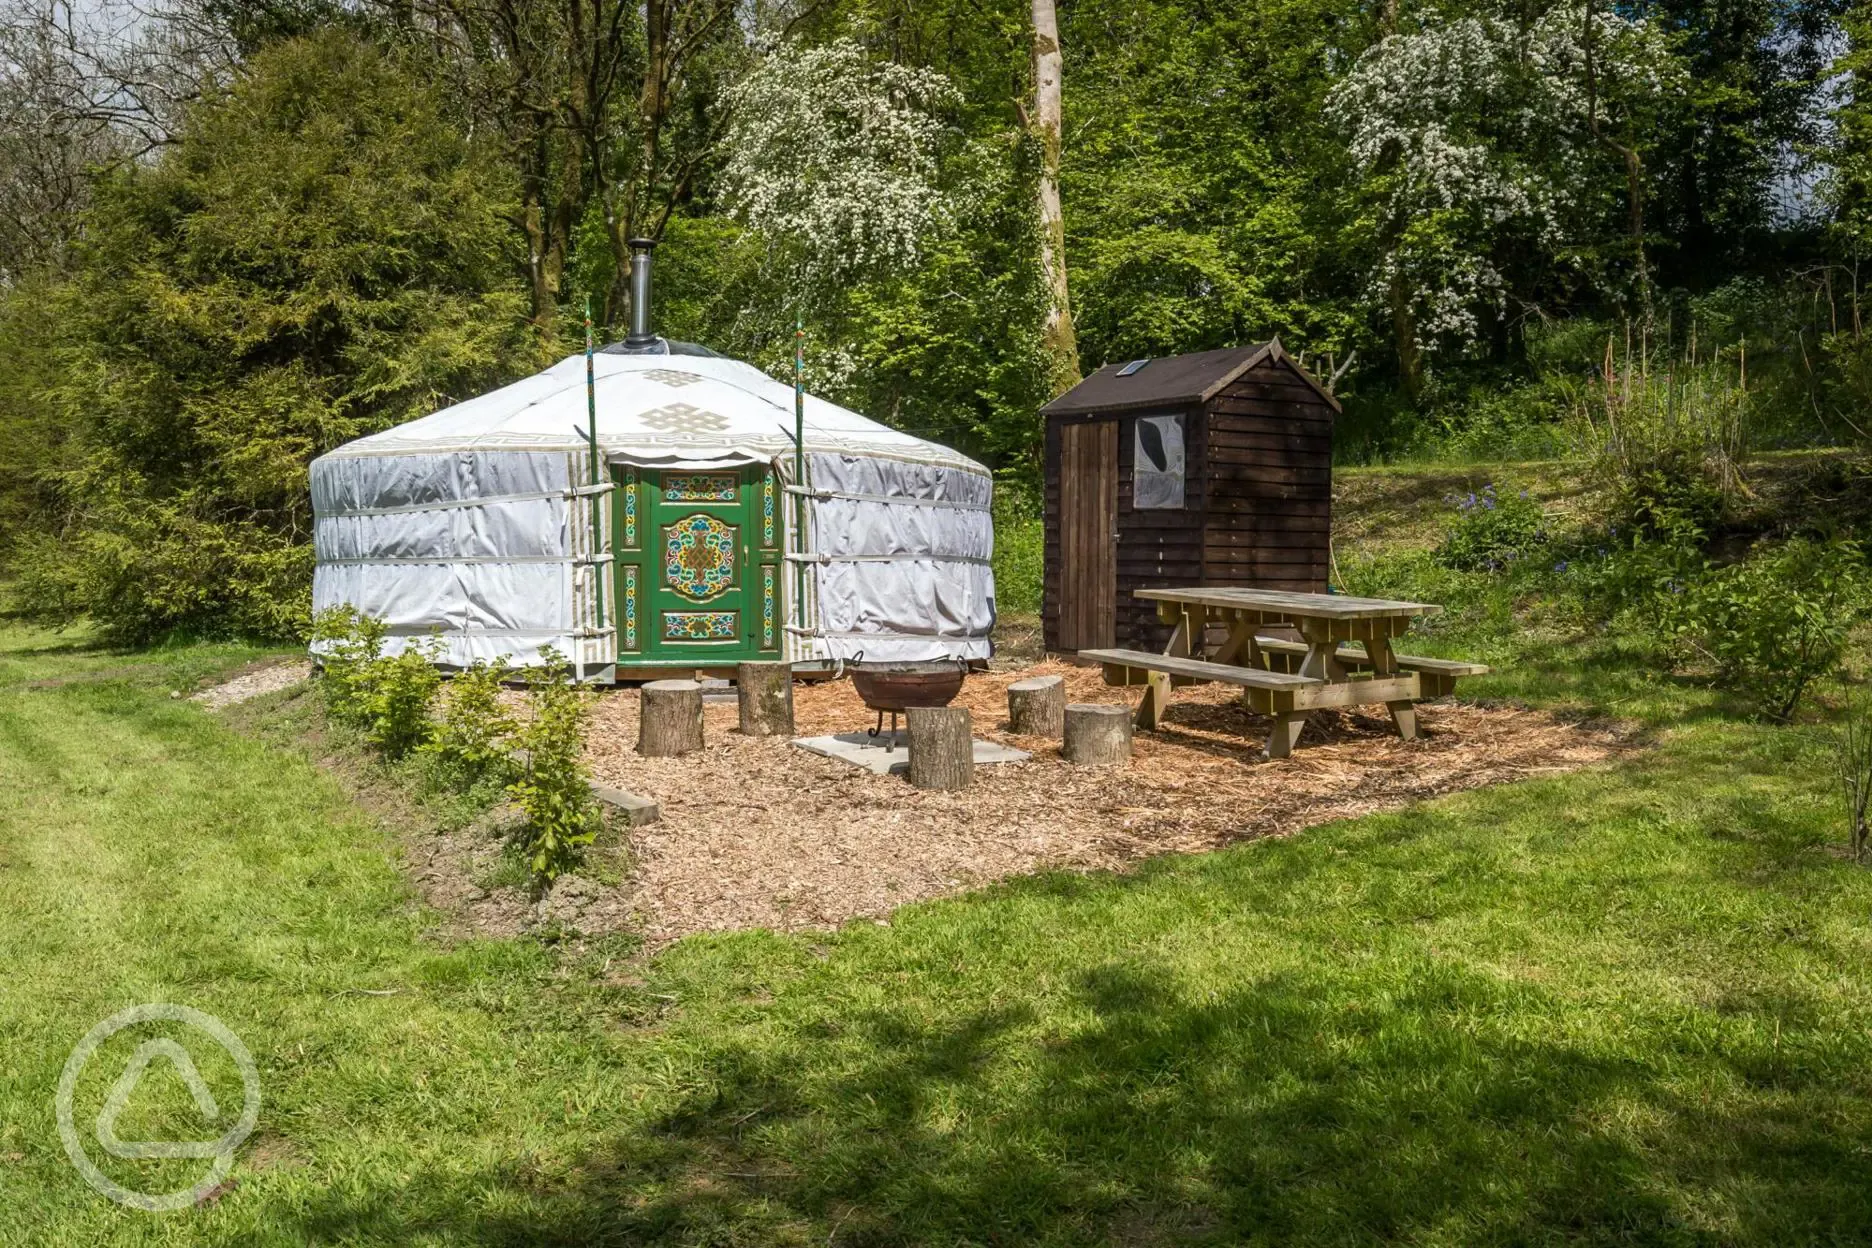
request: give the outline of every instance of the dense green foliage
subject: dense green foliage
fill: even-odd
[[[425,749],[432,759],[439,780],[457,789],[472,790],[489,781],[507,779],[513,768],[512,739],[518,724],[501,700],[502,683],[510,676],[506,660],[491,662],[477,661],[455,675],[448,683],[445,700]]]
[[[194,103],[150,122],[166,141],[144,160],[99,164],[83,211],[39,215],[69,232],[0,257],[0,529],[22,604],[48,618],[90,613],[127,638],[181,630],[301,631],[308,573],[305,463],[321,450],[522,374],[563,352],[587,296],[613,328],[629,311],[618,259],[631,233],[662,238],[656,327],[780,371],[804,320],[809,385],[870,415],[981,456],[1027,507],[1038,479],[1039,409],[1054,383],[1041,346],[1049,295],[1039,270],[1029,5],[1012,0],[784,0],[743,10],[723,0],[461,6],[426,0],[229,4],[167,0],[156,16],[221,56],[168,69],[210,83]],[[1642,486],[1645,461],[1862,440],[1872,381],[1858,290],[1868,224],[1865,15],[1834,0],[1600,6],[1587,0],[1365,6],[1338,0],[1143,0],[1063,7],[1065,250],[1081,366],[1281,335],[1346,401],[1335,450],[1341,459],[1575,453]],[[52,204],[69,187],[37,187],[29,154],[0,143],[0,182]],[[0,96],[57,112],[15,68]]]
[[[1810,684],[1837,669],[1851,628],[1866,612],[1866,589],[1863,554],[1852,545],[1795,539],[1716,571],[1691,586],[1685,610],[1686,633],[1715,666],[1717,680],[1739,690],[1769,719],[1789,719]]]
[[[520,727],[513,741],[526,761],[508,789],[525,815],[520,848],[535,879],[550,882],[578,863],[584,849],[595,838],[603,818],[590,788],[590,776],[583,762],[585,737],[584,722],[590,707],[590,693],[573,682],[570,666],[548,646],[542,653],[544,664],[527,675],[531,715]]]
[[[306,467],[314,454],[470,395],[526,358],[515,280],[501,266],[505,182],[441,114],[437,95],[386,54],[336,32],[263,51],[228,92],[209,96],[188,115],[184,141],[152,165],[119,173],[100,188],[74,278],[40,307],[61,326],[38,424],[58,430],[64,449],[41,479],[54,502],[17,564],[28,606],[67,616],[90,612],[121,635],[146,638],[176,628],[288,635],[305,628],[311,510]]]
[[[1499,491],[1492,483],[1455,501],[1457,514],[1436,550],[1436,557],[1447,566],[1463,571],[1498,570],[1517,560],[1538,554],[1546,536],[1541,507],[1524,491]]]

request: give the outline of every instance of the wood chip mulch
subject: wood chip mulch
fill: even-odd
[[[1593,765],[1628,747],[1627,733],[1612,724],[1569,724],[1546,712],[1445,702],[1420,707],[1421,740],[1402,743],[1383,712],[1316,712],[1292,758],[1269,762],[1259,756],[1269,721],[1243,708],[1230,687],[1202,686],[1178,689],[1163,729],[1136,734],[1133,760],[1124,769],[1075,767],[1061,760],[1057,742],[1008,734],[1005,689],[1010,682],[1034,675],[1063,674],[1073,702],[1137,702],[1141,691],[1106,687],[1097,669],[1048,660],[1022,669],[972,675],[956,703],[972,710],[975,735],[1033,752],[1031,763],[977,767],[973,787],[961,793],[919,792],[900,776],[881,776],[795,748],[786,740],[742,737],[733,703],[707,705],[705,750],[679,759],[644,759],[635,754],[638,696],[631,688],[607,693],[593,712],[587,759],[599,780],[658,800],[663,818],[630,833],[633,865],[619,912],[655,947],[693,932],[762,926],[779,929],[825,928],[1043,868],[1113,871],[1157,854],[1198,852],[1456,791]],[[863,730],[875,721],[847,680],[795,686],[799,736]]]

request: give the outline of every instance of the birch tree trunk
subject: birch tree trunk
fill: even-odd
[[[1049,306],[1043,330],[1042,346],[1048,360],[1054,394],[1062,393],[1081,379],[1064,256],[1064,227],[1059,188],[1062,139],[1062,113],[1061,94],[1062,61],[1055,0],[1032,0],[1034,105],[1031,124],[1042,148],[1038,190],[1040,225],[1040,260],[1049,295]]]

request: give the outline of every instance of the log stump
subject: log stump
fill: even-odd
[[[691,680],[662,680],[647,683],[641,687],[639,753],[647,757],[674,757],[701,749],[703,745],[703,704],[701,683]]]
[[[1018,734],[1059,738],[1064,730],[1065,704],[1065,683],[1062,676],[1055,675],[1030,678],[1010,684],[1007,689],[1011,732]]]
[[[1071,704],[1064,707],[1064,737],[1062,754],[1067,761],[1080,765],[1124,764],[1128,759],[1131,751],[1132,716],[1128,706],[1105,704]]]
[[[743,662],[738,665],[736,677],[739,711],[739,729],[742,734],[752,736],[792,735],[794,728],[791,668],[789,664],[770,662]]]
[[[968,709],[953,707],[909,707],[905,713],[908,733],[909,779],[914,788],[937,790],[959,790],[972,784],[973,770],[972,718]]]

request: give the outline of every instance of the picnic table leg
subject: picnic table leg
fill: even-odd
[[[1135,715],[1135,725],[1142,729],[1156,729],[1166,712],[1172,687],[1171,677],[1166,673],[1152,671],[1147,673],[1146,691]],[[1176,615],[1177,622],[1165,650],[1166,655],[1189,658],[1192,623],[1188,610],[1177,610]],[[1160,620],[1168,617],[1165,608],[1171,604],[1159,604]]]
[[[1394,676],[1398,670],[1395,656],[1388,637],[1376,634],[1364,642],[1375,680]],[[1407,700],[1394,700],[1386,703],[1401,740],[1414,740],[1418,736],[1414,702]]]
[[[1288,757],[1297,744],[1307,719],[1307,713],[1302,711],[1278,712],[1265,748],[1269,759]]]

